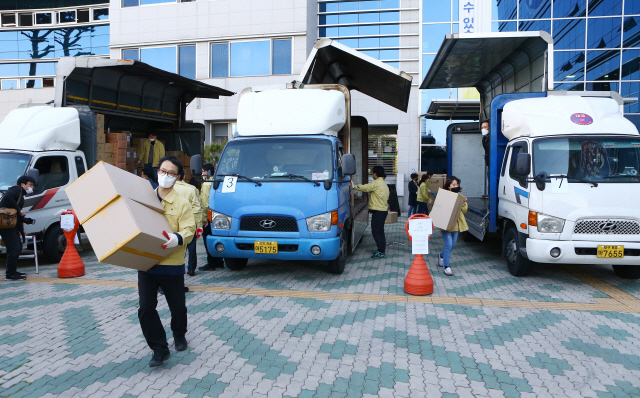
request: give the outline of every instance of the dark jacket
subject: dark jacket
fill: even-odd
[[[409,206],[417,207],[417,199],[418,185],[412,180],[408,182],[409,200],[408,202]]]
[[[151,179],[148,179],[148,181],[149,181],[151,185],[154,190],[157,188],[158,188],[159,185]]]
[[[485,162],[486,166],[489,166],[490,162],[490,134],[488,134],[482,137],[482,143],[485,153]]]
[[[26,196],[26,192],[22,187],[18,186],[12,186],[5,192],[0,202],[0,208],[8,208],[15,209],[18,213],[18,225],[21,225],[24,217],[19,214],[22,209],[24,205],[24,197]]]

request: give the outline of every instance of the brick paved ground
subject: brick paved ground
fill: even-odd
[[[327,274],[319,264],[251,261],[244,271],[217,270],[186,278],[193,291],[186,295],[189,312],[188,351],[173,354],[165,366],[152,370],[147,364],[151,354],[142,337],[137,319],[136,272],[99,263],[88,249],[83,252],[88,275],[72,280],[57,280],[55,266],[43,266],[39,277],[31,277],[29,282],[0,282],[0,396],[14,397],[101,396],[115,397],[218,397],[362,397],[383,396],[406,397],[537,397],[541,396],[610,397],[640,396],[640,283],[618,279],[608,267],[539,267],[531,278],[513,278],[507,272],[496,242],[487,244],[459,242],[452,259],[455,277],[446,277],[435,267],[435,255],[425,256],[435,281],[434,297],[416,298],[403,293],[403,280],[412,259],[402,223],[386,227],[390,245],[386,261],[368,258],[375,247],[369,234],[341,276]],[[160,300],[160,313],[168,331],[169,314],[164,299]],[[435,233],[429,246],[436,252],[442,247],[442,239]],[[34,275],[30,260],[22,260],[20,268]]]

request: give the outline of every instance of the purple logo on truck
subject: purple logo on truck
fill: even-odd
[[[583,113],[576,113],[571,116],[571,121],[579,125],[588,125],[593,123],[593,119],[588,115]]]

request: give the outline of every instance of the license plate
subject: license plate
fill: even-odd
[[[620,245],[597,245],[597,258],[624,258],[624,246]]]
[[[278,252],[278,247],[277,242],[273,241],[254,241],[254,252],[258,254],[277,254]]]

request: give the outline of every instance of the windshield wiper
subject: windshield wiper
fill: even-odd
[[[585,183],[592,184],[593,187],[597,187],[598,185],[599,184],[595,182],[582,179],[571,176],[563,175],[549,175],[548,178],[558,178],[571,179],[580,182]]]
[[[251,182],[257,185],[258,186],[262,186],[262,183],[259,182],[251,178],[244,176],[236,174],[231,174],[229,175],[218,175],[215,177],[223,177],[223,178],[227,176],[237,177],[239,179],[243,179],[247,181]]]
[[[284,175],[276,176],[271,176],[268,178],[274,178],[285,177],[296,178],[304,180],[308,182],[311,182],[315,184],[315,186],[320,186],[320,184],[316,181],[311,180],[303,176],[298,175],[286,174],[282,174]]]

